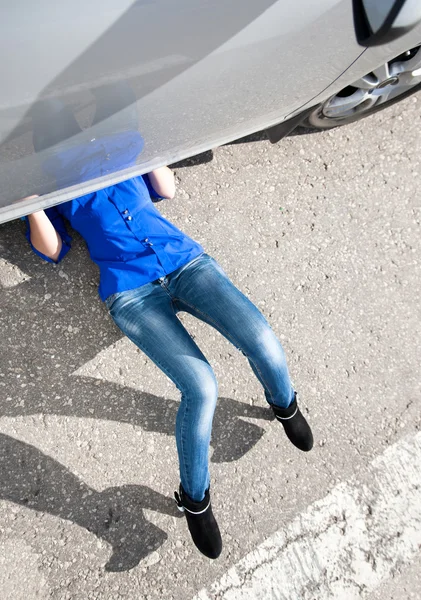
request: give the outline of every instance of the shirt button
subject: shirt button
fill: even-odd
[[[149,240],[147,237],[144,241],[144,242],[148,242]]]
[[[132,216],[129,215],[127,218],[128,221],[131,221],[132,220]]]
[[[129,210],[128,212],[128,209],[125,209],[123,212],[124,215],[128,214]]]

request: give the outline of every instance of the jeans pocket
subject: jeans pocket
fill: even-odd
[[[108,310],[110,310],[115,301],[122,293],[123,292],[116,292],[107,297],[104,302]]]
[[[205,256],[208,256],[203,252],[197,256],[184,265],[180,268],[179,269],[177,274],[179,275],[180,274],[187,268],[188,268],[197,261]]]
[[[112,311],[119,310],[124,307],[128,303],[134,301],[141,301],[141,299],[149,294],[153,289],[153,283],[146,283],[141,286],[131,289],[126,290],[112,294],[106,298],[105,303],[112,317]]]

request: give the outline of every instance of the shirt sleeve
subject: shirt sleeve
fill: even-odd
[[[153,187],[150,181],[149,176],[148,174],[143,174],[142,177],[148,189],[151,199],[157,201],[165,199],[165,197],[158,194]]]
[[[72,237],[67,232],[62,215],[58,211],[56,207],[45,209],[45,212],[55,229],[62,239],[62,247],[57,260],[53,260],[36,249],[31,242],[30,235],[30,224],[29,219],[27,216],[23,218],[26,222],[26,237],[34,253],[36,254],[44,260],[51,263],[58,263],[63,259],[70,249]]]

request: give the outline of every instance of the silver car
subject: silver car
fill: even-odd
[[[277,141],[298,126],[323,129],[344,125],[380,110],[418,90],[421,84],[421,2],[417,0],[258,0],[178,0],[100,0],[63,2],[18,0],[3,4],[0,41],[2,55],[0,114],[0,222],[16,218],[39,208],[44,208],[197,154],[265,128],[271,141]]]

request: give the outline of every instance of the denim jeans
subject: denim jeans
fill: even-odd
[[[122,332],[144,352],[174,383],[181,393],[181,400],[176,419],[176,439],[180,468],[180,480],[185,491],[194,501],[201,501],[210,483],[208,457],[212,423],[218,392],[217,382],[212,368],[206,358],[176,315],[180,311],[186,311],[215,328],[246,356],[253,371],[263,387],[266,399],[271,404],[286,407],[292,402],[294,395],[282,346],[267,321],[258,309],[230,280],[217,261],[207,254],[203,253],[168,275],[138,288],[114,294],[106,299],[106,304],[113,319]]]

